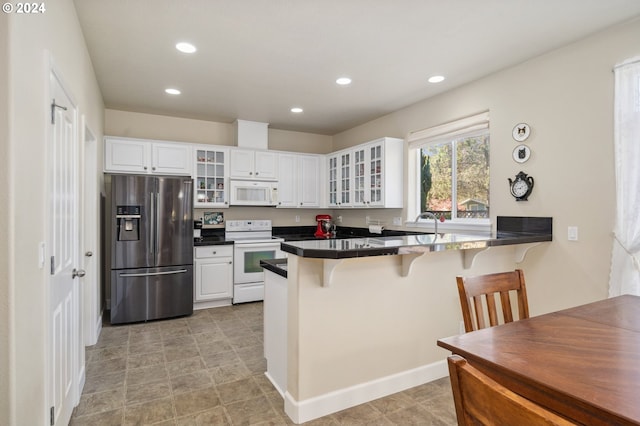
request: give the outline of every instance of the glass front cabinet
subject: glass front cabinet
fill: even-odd
[[[194,187],[194,208],[225,208],[229,207],[228,187],[229,173],[228,175],[229,150],[225,148],[198,145],[194,149],[196,160],[195,164]]]
[[[352,189],[353,171],[353,151],[341,151],[333,153],[327,157],[328,171],[328,199],[330,207],[352,207],[353,203],[353,193]]]
[[[382,138],[341,151],[333,153],[328,156],[328,198],[330,207],[348,207],[357,208],[368,207],[399,208],[403,206],[402,192],[403,162],[403,140],[395,138]]]

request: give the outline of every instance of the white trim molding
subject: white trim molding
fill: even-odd
[[[399,392],[448,376],[448,368],[446,360],[436,362],[381,378],[300,401],[295,400],[289,392],[285,392],[284,399],[285,412],[295,424],[299,424],[383,397]]]

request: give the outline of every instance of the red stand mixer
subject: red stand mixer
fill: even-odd
[[[318,238],[330,238],[331,236],[332,225],[331,221],[332,217],[330,215],[323,214],[319,215],[316,215],[316,221],[318,222],[316,232],[315,230],[314,236]]]

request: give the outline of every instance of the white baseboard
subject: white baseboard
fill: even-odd
[[[213,308],[232,305],[232,300],[230,297],[229,299],[225,299],[210,301],[198,302],[194,302],[194,308],[193,306],[194,311],[197,310]]]
[[[301,401],[296,401],[289,392],[285,392],[284,399],[285,412],[295,424],[300,424],[348,408],[386,396],[417,386],[448,376],[448,367],[445,359],[437,362],[364,383],[353,386]]]

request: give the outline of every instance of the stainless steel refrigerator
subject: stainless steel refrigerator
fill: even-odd
[[[110,300],[111,324],[137,322],[193,314],[193,222],[192,218],[193,204],[192,189],[193,183],[191,177],[157,177],[137,175],[110,175],[111,185],[110,219],[111,223],[110,239],[111,243]]]

